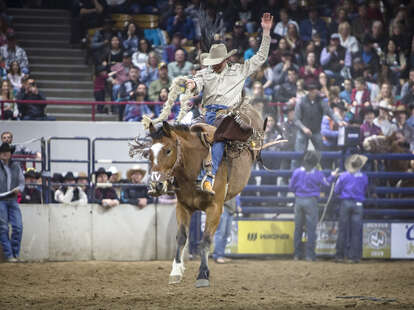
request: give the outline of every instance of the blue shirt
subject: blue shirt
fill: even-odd
[[[304,167],[299,168],[295,169],[290,180],[289,186],[289,190],[299,197],[319,197],[322,187],[329,187],[333,180],[332,176],[326,178],[324,174],[319,170],[315,169],[315,168],[310,171],[306,171]]]
[[[345,172],[340,175],[338,180],[335,186],[335,193],[342,199],[349,199],[354,200],[359,202],[363,202],[366,199],[365,195],[368,185],[368,178],[366,174],[359,172],[352,174],[348,172]]]

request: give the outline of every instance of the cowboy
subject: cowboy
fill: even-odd
[[[295,193],[295,221],[294,244],[294,259],[297,260],[301,259],[300,250],[303,231],[303,227],[306,225],[307,238],[305,256],[306,261],[315,261],[316,229],[319,211],[318,208],[318,198],[323,187],[329,187],[336,175],[336,171],[332,172],[330,177],[326,178],[321,171],[316,169],[321,157],[320,153],[315,151],[307,151],[305,154],[302,167],[295,169],[292,175],[288,190]]]
[[[248,76],[260,69],[266,60],[268,55],[270,43],[270,30],[272,26],[273,18],[269,13],[264,13],[261,24],[263,29],[263,33],[261,45],[258,51],[253,57],[241,64],[230,64],[228,58],[236,53],[235,49],[228,53],[225,44],[213,44],[208,54],[202,61],[202,65],[209,66],[205,69],[198,71],[195,77],[186,81],[186,86],[196,94],[203,92],[203,103],[206,110],[205,120],[208,124],[217,126],[216,121],[218,114],[225,114],[225,111],[239,104],[243,101],[242,94],[244,83]],[[223,155],[226,141],[215,141],[212,147],[212,172],[207,174],[203,168],[198,178],[201,182],[200,186],[201,190],[213,195],[216,193],[213,190],[214,179],[221,162]]]
[[[61,203],[71,203],[71,202],[85,205],[89,202],[86,194],[81,187],[72,185],[76,184],[76,179],[73,173],[69,171],[65,174],[64,179],[64,185],[59,188],[59,189],[55,191],[54,197],[56,202]]]
[[[114,188],[110,186],[108,180],[112,173],[106,171],[102,166],[94,173],[96,180],[96,187],[93,194],[93,201],[100,204],[104,207],[114,207],[119,205],[119,199]]]
[[[25,184],[24,190],[23,191],[21,195],[21,198],[20,203],[23,203],[38,204],[42,203],[42,196],[40,191],[37,187],[38,174],[36,172],[34,168],[28,168],[24,174]]]
[[[0,242],[5,256],[8,262],[16,262],[19,256],[23,225],[22,224],[22,215],[17,200],[18,194],[24,190],[24,179],[22,171],[19,164],[11,160],[11,157],[13,150],[8,143],[2,143],[0,147]],[[9,224],[11,225],[12,229],[11,239],[9,239]]]
[[[347,172],[342,173],[339,177],[334,190],[336,194],[340,197],[341,201],[339,220],[339,228],[338,237],[336,245],[336,261],[343,262],[346,256],[354,263],[358,263],[362,255],[362,229],[363,203],[366,197],[366,193],[368,188],[368,176],[360,171],[367,161],[368,157],[356,154],[347,158],[345,165]],[[345,250],[349,246],[349,253]]]
[[[146,174],[146,170],[139,165],[135,165],[127,171],[127,178],[130,184],[136,185],[134,186],[130,186],[126,188],[122,191],[121,198],[122,203],[132,204],[138,206],[140,209],[145,207],[147,204],[152,202],[152,198],[148,196],[148,189],[146,185],[142,182]]]

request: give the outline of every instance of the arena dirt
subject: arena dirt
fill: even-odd
[[[211,262],[211,288],[195,289],[194,284],[199,261],[188,261],[183,283],[173,286],[167,284],[171,263],[166,261],[140,262],[80,262],[0,264],[0,309],[350,309],[414,309],[414,262],[404,261],[387,262],[383,261],[370,261],[359,264],[339,264],[328,261],[310,263],[287,260],[234,260],[226,265],[219,265]],[[341,297],[357,296],[374,297],[380,300],[364,300],[360,298],[336,298]]]

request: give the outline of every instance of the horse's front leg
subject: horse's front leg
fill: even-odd
[[[177,204],[176,211],[177,223],[178,225],[176,238],[177,246],[176,254],[172,266],[172,268],[169,279],[169,284],[180,283],[183,277],[185,268],[184,267],[184,253],[188,243],[188,238],[189,226],[191,215],[178,201]]]
[[[223,206],[215,203],[210,207],[206,209],[206,221],[205,230],[203,234],[203,238],[200,246],[201,246],[200,252],[201,258],[201,262],[196,282],[196,286],[197,288],[209,286],[209,276],[208,259],[211,242],[214,236],[214,234],[219,224]]]

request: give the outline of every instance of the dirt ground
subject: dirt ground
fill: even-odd
[[[211,288],[196,289],[194,285],[199,261],[188,261],[183,283],[173,285],[167,285],[171,262],[162,261],[142,262],[75,262],[0,264],[0,309],[342,309],[347,308],[370,309],[414,309],[414,262],[404,261],[365,261],[359,264],[339,264],[329,261],[307,262],[287,260],[234,260],[224,266],[210,262],[211,276]],[[378,299],[350,298],[353,296],[373,297]]]

